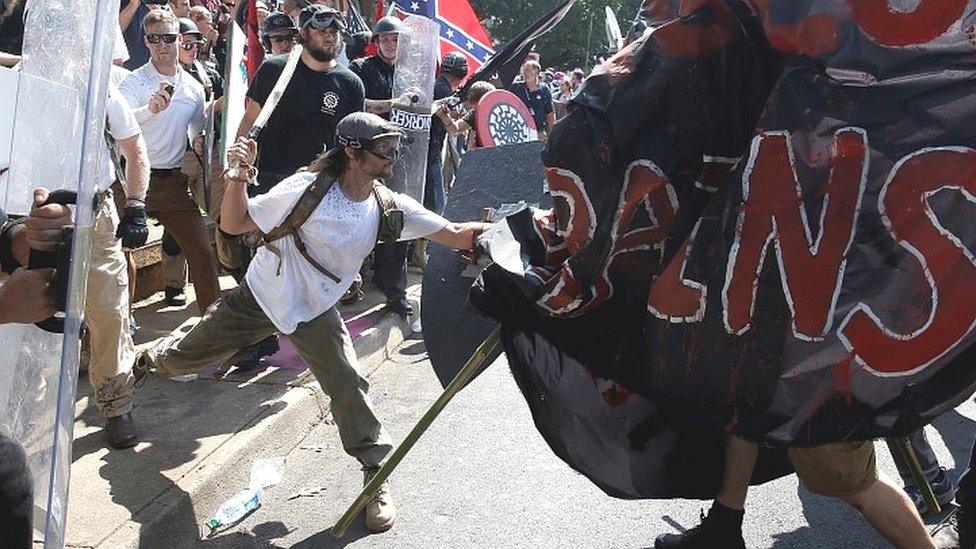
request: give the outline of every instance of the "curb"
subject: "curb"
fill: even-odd
[[[260,411],[243,427],[177,482],[102,539],[95,547],[101,548],[176,547],[192,546],[204,538],[203,522],[231,495],[247,485],[251,463],[255,458],[289,454],[320,422],[329,421],[329,401],[310,372],[306,373],[292,382],[276,400],[285,406],[276,412]],[[394,314],[387,314],[353,341],[364,377],[371,378],[411,332],[410,321]],[[191,516],[198,529],[189,528],[187,522]],[[410,296],[419,302],[419,294]]]

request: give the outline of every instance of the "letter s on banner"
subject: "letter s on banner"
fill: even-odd
[[[976,204],[976,150],[962,147],[924,148],[905,157],[895,165],[879,197],[879,209],[883,220],[894,240],[916,258],[931,290],[931,311],[926,322],[911,334],[899,334],[891,332],[865,303],[861,303],[850,312],[838,330],[840,339],[867,368],[881,375],[906,375],[914,373],[931,364],[960,343],[976,325],[976,259],[958,238],[942,225],[928,204],[929,198],[940,191],[948,189],[957,191],[967,200]]]

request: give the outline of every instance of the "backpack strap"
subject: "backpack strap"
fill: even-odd
[[[378,180],[374,180],[373,189],[373,194],[380,208],[379,224],[377,234],[377,239],[379,243],[386,243],[395,242],[399,239],[403,226],[403,212],[399,209],[395,198],[395,194]]]
[[[282,256],[279,248],[273,242],[291,234],[300,254],[318,271],[338,284],[342,280],[319,263],[310,255],[304,242],[298,230],[308,219],[335,183],[335,179],[329,179],[327,174],[323,170],[305,190],[292,210],[286,217],[283,222],[262,237],[262,245],[277,256],[279,260],[277,274],[280,275],[281,270]]]

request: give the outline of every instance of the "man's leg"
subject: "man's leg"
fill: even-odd
[[[161,242],[161,257],[166,303],[171,306],[182,306],[186,305],[185,287],[188,281],[187,263],[180,247],[170,231],[164,230]]]
[[[406,269],[406,261],[409,242],[395,242],[397,243],[381,244],[377,245],[374,252],[374,282],[386,297],[388,305],[397,313],[405,316],[413,313],[412,309],[406,299],[406,286],[407,282]]]
[[[731,435],[727,438],[722,483],[719,493],[715,499],[707,516],[703,515],[702,521],[699,525],[680,534],[661,534],[655,541],[655,549],[709,549],[715,547],[745,547],[741,529],[744,515],[744,506],[759,448],[757,444]]]
[[[921,548],[934,546],[915,507],[904,492],[896,487],[888,478],[878,474],[873,441],[835,443],[809,448],[789,448],[789,455],[799,478],[811,492],[843,500],[864,516],[868,523],[890,542],[899,547]]]
[[[331,408],[345,451],[359,461],[364,467],[364,483],[368,483],[392,450],[391,440],[376,416],[368,395],[368,383],[358,372],[358,361],[350,337],[338,312],[333,308],[313,320],[300,324],[291,337],[296,349],[308,365],[331,400]],[[384,482],[368,502],[365,509],[365,523],[372,532],[386,531],[393,526],[396,516],[396,511],[391,498],[388,484]]]
[[[127,263],[119,241],[115,235],[118,219],[113,200],[103,199],[97,214],[88,275],[88,292],[85,304],[86,322],[90,338],[90,360],[88,374],[94,393],[96,406],[107,420],[106,429],[109,444],[116,448],[130,447],[136,443],[136,436],[131,417],[133,386],[132,366],[136,355],[129,324],[129,299]]]
[[[190,374],[198,372],[206,366],[226,360],[236,353],[273,333],[276,329],[260,307],[245,283],[224,295],[215,307],[210,308],[200,321],[185,335],[173,335],[163,339],[144,354],[148,366],[160,369],[170,376]]]
[[[219,296],[219,284],[216,263],[203,217],[190,195],[186,185],[186,177],[181,173],[175,173],[168,177],[158,179],[154,177],[147,198],[147,212],[155,216],[173,236],[185,255],[193,281],[197,299],[197,305],[202,315]]]

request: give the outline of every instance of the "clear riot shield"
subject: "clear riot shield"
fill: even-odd
[[[37,186],[78,191],[77,200],[64,334],[48,333],[34,326],[0,325],[0,380],[0,431],[21,444],[27,454],[34,484],[34,535],[47,547],[62,547],[64,543],[81,323],[92,231],[94,188],[101,170],[106,169],[99,151],[104,144],[105,103],[114,35],[111,25],[117,25],[118,4],[109,0],[32,0],[25,25],[24,61],[16,83],[16,94],[0,96],[7,112],[12,113],[9,178],[0,195],[0,206],[12,214],[28,213],[32,202],[32,189]]]
[[[392,189],[409,195],[422,203],[426,176],[426,166],[432,113],[433,93],[439,49],[438,38],[439,24],[432,20],[421,16],[407,16],[403,22],[407,30],[399,35],[396,67],[394,72],[393,101],[390,120],[400,126],[406,136],[401,149],[401,155],[394,167],[393,175],[386,183]]]

